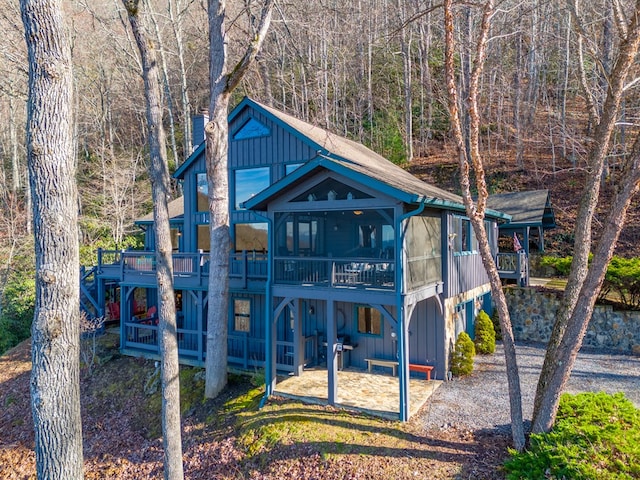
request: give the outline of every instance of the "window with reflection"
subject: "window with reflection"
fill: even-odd
[[[379,310],[366,306],[358,305],[360,306],[356,306],[357,330],[359,334],[381,336],[382,334],[382,316]]]
[[[269,167],[255,168],[236,170],[234,177],[234,190],[235,210],[240,209],[240,205],[268,187],[270,184],[270,171]]]
[[[251,305],[251,301],[248,299],[234,299],[234,331],[239,332],[244,332],[249,333],[250,331]]]
[[[297,256],[321,256],[325,254],[325,242],[326,219],[324,214],[320,214],[316,215],[303,213],[276,214],[276,244],[275,251],[278,256],[296,255]]]
[[[365,199],[372,198],[372,196],[332,178],[329,178],[324,180],[298,196],[292,200],[294,202],[338,200],[344,200]]]
[[[172,250],[177,252],[180,248],[180,239],[182,235],[182,232],[180,228],[171,228],[170,230],[170,234],[172,246]]]
[[[208,224],[203,224],[201,225],[197,225],[197,249],[208,252],[210,249],[210,230]]]
[[[477,250],[477,243],[470,220],[464,217],[454,216],[452,220],[453,247],[454,253],[460,254],[463,253],[470,253]]]
[[[290,164],[286,164],[285,167],[285,175],[287,175],[289,174],[304,164],[302,163],[294,163]]]
[[[235,252],[248,251],[257,251],[266,253],[268,248],[268,225],[265,221],[258,223],[239,223],[234,225],[235,247]]]
[[[208,212],[208,185],[206,175],[206,173],[197,173],[196,176],[196,207],[198,212]]]

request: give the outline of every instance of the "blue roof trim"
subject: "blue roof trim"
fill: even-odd
[[[176,170],[172,176],[177,179],[182,178],[187,169],[205,152],[206,142],[203,141],[193,152],[183,164]]]
[[[364,174],[354,171],[338,161],[327,157],[316,157],[295,170],[293,172],[245,202],[243,207],[250,210],[266,202],[272,197],[280,193],[295,182],[308,175],[318,168],[323,167],[373,189],[405,203],[420,203],[421,197],[392,187]]]

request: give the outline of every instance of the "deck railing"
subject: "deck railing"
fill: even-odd
[[[395,263],[386,259],[366,258],[286,257],[274,258],[274,282],[280,284],[294,284],[339,287],[372,288],[391,290],[395,289]],[[156,252],[136,251],[110,251],[98,250],[98,271],[108,272],[124,280],[125,276],[148,277],[156,273]],[[246,288],[248,281],[266,281],[268,273],[268,254],[244,251],[230,255],[229,278],[240,280]],[[197,253],[173,253],[174,275],[184,281],[205,281],[201,278],[209,275],[209,254],[204,252]]]
[[[230,363],[240,366],[245,369],[263,367],[265,360],[265,340],[254,338],[246,334],[229,334],[227,339],[228,351],[228,356]],[[125,348],[135,350],[147,352],[153,354],[159,354],[158,335],[158,325],[153,321],[147,322],[143,321],[131,321],[125,323]],[[177,328],[179,354],[181,358],[189,359],[197,363],[203,364],[206,353],[206,332]],[[276,341],[276,368],[280,371],[286,371],[290,372],[294,370],[293,342]]]
[[[294,284],[339,287],[394,289],[395,285],[395,265],[393,261],[368,258],[345,258],[303,257],[283,257],[274,257],[274,284]]]
[[[496,264],[500,277],[504,279],[515,279],[523,286],[528,284],[528,260],[526,252],[515,252],[513,253],[498,253],[496,257]]]

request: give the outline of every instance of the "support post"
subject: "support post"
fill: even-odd
[[[408,337],[409,311],[403,303],[398,320],[399,329],[398,334],[398,360],[400,399],[400,403],[399,408],[401,421],[408,421],[410,409],[409,388],[409,358]]]
[[[327,300],[327,355],[328,387],[328,405],[335,405],[337,400],[337,361],[336,340],[337,338],[335,316],[335,305],[333,300]]]

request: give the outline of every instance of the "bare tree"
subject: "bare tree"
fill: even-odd
[[[149,170],[152,187],[154,230],[156,241],[156,270],[159,306],[159,341],[161,358],[162,412],[164,459],[164,478],[168,480],[180,480],[184,478],[182,459],[182,446],[181,437],[179,367],[176,318],[173,278],[172,247],[170,233],[168,206],[170,194],[170,179],[167,160],[165,134],[162,122],[161,88],[159,82],[158,62],[156,52],[140,19],[139,0],[123,0],[137,45],[140,53],[145,90],[148,131],[148,140],[151,160]]]
[[[206,141],[206,163],[210,220],[210,268],[208,290],[207,342],[205,396],[209,398],[216,397],[227,384],[228,283],[230,246],[229,225],[229,201],[227,164],[228,150],[228,125],[227,121],[228,109],[231,93],[241,80],[259,52],[267,33],[270,23],[274,0],[264,0],[259,21],[254,35],[239,63],[230,70],[227,49],[228,38],[226,28],[226,0],[208,0],[210,51],[210,99],[209,110],[210,120],[205,127]]]
[[[79,258],[77,216],[76,162],[74,156],[72,98],[73,91],[71,53],[65,31],[61,0],[21,0],[20,4],[29,61],[29,83],[27,125],[27,155],[32,195],[36,264],[36,300],[32,334],[31,400],[35,432],[36,468],[38,479],[83,479],[83,464],[79,380]]]
[[[617,25],[620,38],[618,55],[612,66],[608,81],[607,93],[600,113],[596,96],[587,83],[581,48],[584,30],[577,3],[570,0],[569,5],[577,31],[582,84],[591,117],[596,123],[588,154],[585,184],[576,219],[573,260],[562,304],[548,346],[536,393],[532,428],[535,433],[549,431],[554,424],[560,397],[568,380],[585,333],[609,263],[627,214],[631,199],[637,190],[640,173],[638,166],[639,145],[637,140],[625,163],[615,198],[606,219],[599,243],[589,264],[592,242],[592,227],[594,215],[600,194],[604,166],[623,97],[628,90],[628,77],[640,47],[640,0],[635,3],[628,22]],[[635,78],[631,85],[637,83]]]
[[[483,263],[490,281],[492,297],[499,315],[502,332],[507,369],[511,414],[511,424],[514,449],[523,450],[525,443],[519,375],[516,359],[515,343],[507,304],[484,224],[484,218],[488,193],[483,162],[479,147],[479,131],[480,121],[478,103],[478,84],[484,65],[486,47],[490,26],[490,19],[493,12],[493,1],[489,0],[485,3],[481,28],[476,46],[474,65],[469,78],[468,97],[464,99],[468,106],[469,129],[468,136],[465,136],[458,106],[459,100],[458,89],[455,78],[455,61],[454,20],[452,0],[444,0],[445,22],[445,72],[449,97],[449,106],[450,118],[459,157],[462,194],[467,213],[476,234]],[[471,198],[470,171],[472,167],[475,174],[478,197],[476,202]]]

